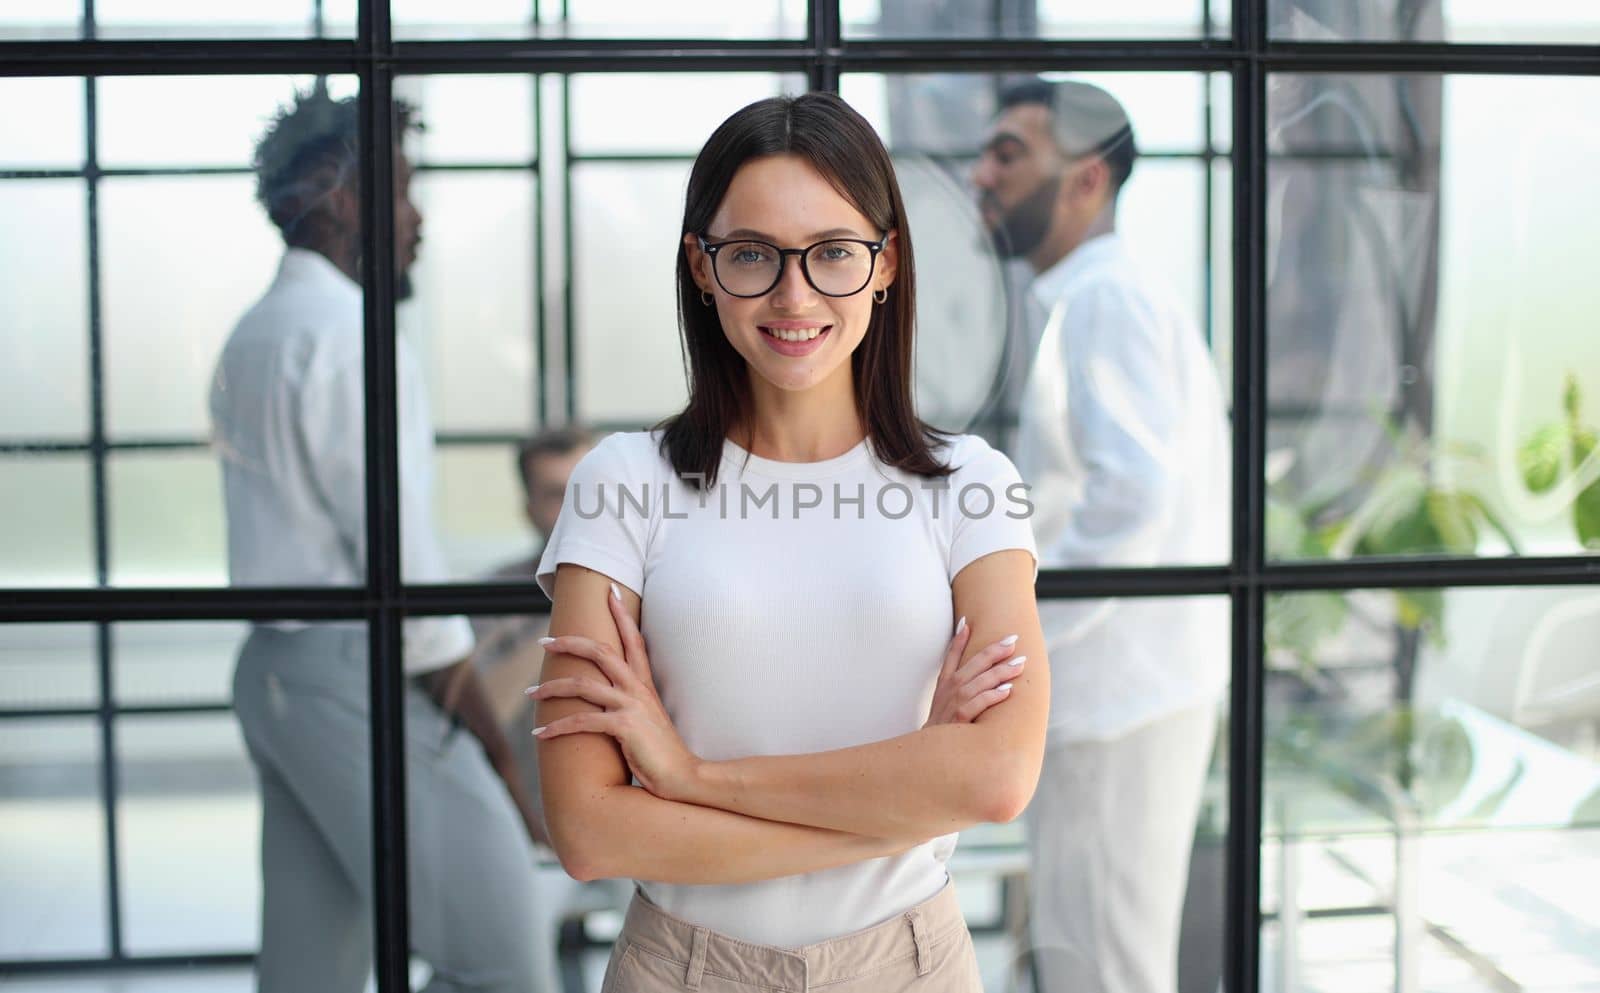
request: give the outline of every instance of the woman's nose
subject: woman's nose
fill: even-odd
[[[788,256],[783,259],[779,282],[772,292],[772,303],[782,309],[794,309],[809,302],[815,292],[805,277],[800,256]]]

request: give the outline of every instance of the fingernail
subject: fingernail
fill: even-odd
[[[1019,636],[1015,634],[1012,634],[1001,640],[998,644],[1009,646],[1013,644],[1018,640]]]
[[[542,726],[532,729],[532,736],[537,736],[546,729],[547,726]]]
[[[1013,667],[1021,667],[1028,657],[1025,656],[1020,656],[1010,661],[1006,664]]]
[[[1005,683],[997,687],[997,690],[1003,693],[1008,692],[1012,689],[1013,684],[1009,683]]]
[[[537,642],[542,646],[547,646],[555,641],[556,637],[541,637]]]
[[[963,614],[958,621],[954,631],[955,636],[960,634],[966,629],[966,619]]]
[[[533,684],[525,689],[525,695],[532,695],[539,689],[542,684]]]
[[[620,602],[622,598],[618,587],[614,581],[610,585],[611,593],[614,599]]]

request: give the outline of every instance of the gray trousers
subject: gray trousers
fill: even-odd
[[[1031,856],[1029,915],[1038,993],[1174,993],[1179,933],[1194,831],[1216,728],[1216,710],[1209,705],[1170,715],[1108,742],[1068,742],[1048,748],[1038,787],[1025,816]]]
[[[261,785],[263,906],[257,988],[264,993],[360,993],[367,979],[373,952],[370,751],[365,632],[323,626],[292,632],[257,627],[241,650],[234,678],[234,706]],[[501,780],[493,773],[476,739],[464,730],[447,735],[448,722],[424,692],[408,684],[405,697],[410,934],[414,952],[433,967],[427,993],[536,991],[535,863],[531,842]]]

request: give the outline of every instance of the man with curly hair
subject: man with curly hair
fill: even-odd
[[[223,468],[231,580],[237,585],[360,585],[366,562],[363,315],[357,101],[331,98],[322,85],[299,96],[270,123],[255,152],[259,198],[287,247],[267,293],[241,318],[225,347],[212,384],[210,406]],[[261,783],[263,911],[257,987],[265,993],[361,991],[371,965],[373,908],[367,641],[364,623],[257,623],[240,653],[234,676],[234,706]],[[433,968],[429,993],[536,990],[533,836],[544,830],[471,662],[473,636],[465,617],[429,617],[406,620],[402,658],[404,672],[410,932],[414,951]],[[418,359],[404,339],[396,340],[402,566],[408,582],[444,581],[450,577],[432,526],[432,432]],[[410,164],[397,146],[393,210],[398,294],[406,298],[422,219],[409,197]],[[411,107],[401,104],[394,124],[397,137],[419,127]]]

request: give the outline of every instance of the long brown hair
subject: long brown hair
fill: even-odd
[[[930,451],[949,435],[923,423],[915,412],[912,390],[915,298],[912,244],[903,200],[888,152],[869,123],[839,97],[828,93],[808,93],[794,97],[775,97],[752,103],[731,116],[716,129],[696,158],[688,181],[682,234],[704,234],[738,170],[751,159],[788,153],[804,159],[881,231],[897,231],[898,271],[884,303],[874,306],[867,333],[851,357],[855,402],[865,421],[873,453],[883,463],[923,477],[943,477],[953,471]],[[714,485],[729,430],[745,424],[753,409],[746,363],[724,335],[716,309],[704,306],[691,271],[687,249],[680,236],[677,264],[679,329],[689,383],[689,397],[685,409],[655,425],[665,431],[660,446],[681,478],[699,473],[706,488]]]

